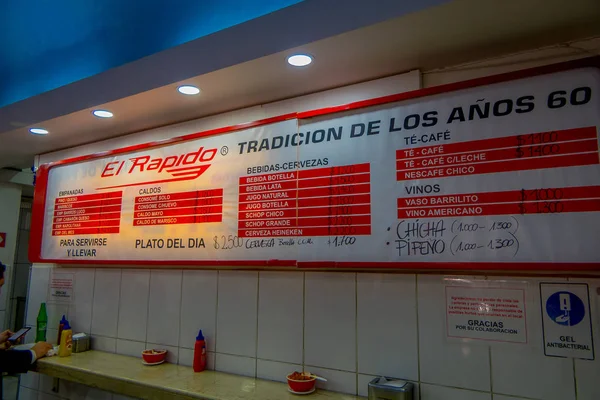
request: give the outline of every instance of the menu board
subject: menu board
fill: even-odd
[[[230,262],[284,260],[292,265],[306,263],[370,263],[400,267],[405,263],[475,263],[598,263],[597,239],[600,235],[600,172],[598,144],[600,74],[596,68],[585,68],[448,92],[317,117],[282,120],[227,133],[180,141],[126,153],[115,153],[49,167],[44,189],[36,188],[36,194],[45,193],[40,249],[35,250],[38,261],[93,263],[109,262]]]

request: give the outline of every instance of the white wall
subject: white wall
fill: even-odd
[[[0,247],[0,259],[7,267],[5,274],[5,283],[0,292],[0,331],[4,330],[7,311],[8,307],[12,280],[13,268],[17,239],[19,216],[21,200],[21,189],[18,185],[6,184],[0,184],[0,232],[6,233],[6,240],[5,247]]]
[[[422,400],[504,400],[527,399],[552,400],[596,400],[600,398],[600,362],[545,357],[543,353],[538,278],[523,278],[528,284],[528,322],[530,341],[528,345],[461,343],[446,341],[444,334],[444,298],[443,275],[291,272],[212,271],[100,269],[76,269],[76,308],[49,307],[51,326],[56,326],[62,312],[68,313],[75,330],[92,333],[95,349],[137,356],[146,347],[164,347],[170,351],[172,362],[191,365],[193,342],[197,329],[202,328],[208,341],[209,367],[222,371],[268,379],[283,380],[286,373],[303,367],[329,378],[326,389],[366,395],[367,381],[381,374],[415,381]],[[310,109],[408,90],[419,84],[415,73],[334,91],[329,100],[320,94],[244,110],[41,156],[41,162],[45,162],[257,119],[300,109]],[[429,71],[423,79],[426,86],[547,63],[573,57],[557,49],[519,55],[510,59],[442,71]],[[33,265],[27,324],[34,324],[40,302],[45,300],[51,265]],[[600,279],[584,279],[590,286],[595,344],[600,343]],[[27,396],[48,393],[47,378],[31,374],[23,381]],[[67,389],[58,396],[70,399],[76,396]],[[100,393],[89,398],[106,398],[110,394]],[[49,339],[55,339],[56,330],[50,330]]]

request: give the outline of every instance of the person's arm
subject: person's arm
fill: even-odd
[[[0,351],[0,372],[10,373],[8,374],[25,373],[30,369],[31,365],[35,360],[32,355],[36,354],[29,350],[25,351],[11,350],[13,351]]]
[[[4,372],[12,374],[17,373],[24,373],[28,371],[30,367],[36,360],[46,356],[46,355],[53,347],[51,344],[43,342],[38,342],[29,350],[20,351],[18,350],[10,350],[0,351],[0,372]]]

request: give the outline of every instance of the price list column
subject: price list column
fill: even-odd
[[[507,191],[470,193],[460,194],[403,198],[398,198],[398,219],[481,216],[491,216],[529,214],[549,214],[579,212],[593,212],[600,211],[600,186],[587,186],[583,187],[573,187],[526,189]]]
[[[222,222],[223,202],[223,188],[208,190],[201,190],[186,192],[170,193],[141,196],[135,197],[133,226],[185,224],[218,222]]]
[[[298,226],[302,228],[304,236],[368,235],[372,233],[371,232],[370,163],[299,171],[298,190]]]
[[[538,133],[433,146],[410,149],[397,150],[397,181],[493,173],[589,165],[599,163],[596,126],[566,130]]]
[[[305,236],[356,235],[370,235],[371,228],[370,165],[365,164],[352,165],[245,177],[240,177],[240,186],[238,236],[243,237],[282,237]]]
[[[96,234],[106,234],[119,233],[119,229],[121,217],[122,191],[116,191],[106,193],[60,197],[55,200],[53,217],[52,236],[62,236]]]

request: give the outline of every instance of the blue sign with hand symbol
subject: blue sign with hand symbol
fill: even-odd
[[[551,295],[546,302],[546,311],[548,315],[555,323],[566,326],[574,326],[580,323],[585,318],[585,306],[582,300],[576,295],[570,292],[564,291],[560,291]]]
[[[540,293],[543,335],[544,343],[544,354],[547,356],[576,358],[590,360],[594,360],[595,356],[590,311],[589,287],[586,283],[540,283]]]

